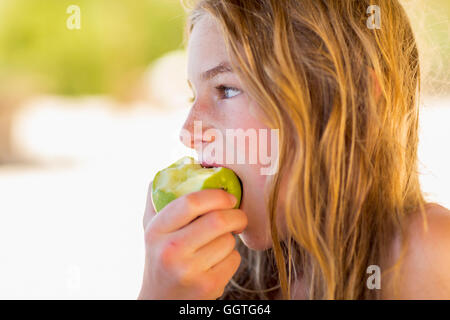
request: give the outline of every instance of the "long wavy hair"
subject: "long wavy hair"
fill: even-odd
[[[238,271],[228,285],[221,299],[270,299],[272,290],[280,288],[284,299],[290,299],[293,280],[301,273],[306,297],[310,299],[380,299],[380,290],[369,290],[366,285],[368,266],[381,264],[388,259],[394,238],[399,235],[406,251],[407,238],[406,227],[408,217],[419,209],[425,221],[425,202],[419,183],[417,163],[420,74],[418,50],[407,15],[398,0],[201,0],[183,4],[189,11],[186,33],[187,39],[198,20],[205,15],[213,17],[221,29],[234,68],[251,96],[262,109],[268,126],[279,129],[279,171],[269,179],[267,203],[273,247],[264,251],[254,251],[239,243],[238,248],[243,258]],[[377,4],[381,13],[381,29],[367,27],[367,8]],[[276,217],[282,212],[285,216],[287,235],[281,239]],[[397,263],[383,273],[398,269],[401,256]],[[280,194],[281,181],[286,184],[286,193]],[[280,200],[285,204],[279,211]]]

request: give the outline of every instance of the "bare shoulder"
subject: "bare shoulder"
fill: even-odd
[[[426,206],[426,223],[424,226],[424,221],[422,216],[419,212],[412,215],[408,227],[409,238],[408,245],[401,268],[398,284],[398,291],[394,292],[391,280],[387,281],[382,294],[382,298],[391,299],[450,299],[450,210],[436,203],[428,203]],[[398,257],[400,252],[399,242],[397,240],[393,250],[394,256]]]

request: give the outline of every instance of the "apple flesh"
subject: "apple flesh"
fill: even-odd
[[[154,178],[152,186],[152,201],[156,212],[160,211],[169,203],[177,198],[186,194],[206,189],[222,189],[236,197],[237,201],[235,208],[239,208],[242,194],[241,183],[236,174],[230,169],[222,167],[205,168],[195,162],[193,158],[189,157],[183,157],[169,167],[158,172]]]

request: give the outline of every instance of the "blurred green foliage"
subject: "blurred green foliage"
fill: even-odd
[[[39,80],[43,82],[48,90],[54,93],[69,95],[112,93],[122,81],[127,81],[130,72],[143,69],[154,59],[171,50],[181,48],[185,15],[179,0],[38,0],[0,0],[0,85],[7,82],[12,75],[37,75]],[[81,10],[81,29],[69,30],[65,24],[70,15],[66,11],[69,5],[78,5]]]
[[[0,94],[13,88],[25,88],[29,85],[38,87],[40,91],[69,95],[92,94],[114,94],[131,86],[133,81],[154,59],[171,50],[182,48],[182,39],[185,14],[179,0],[0,0]],[[429,86],[448,85],[448,70],[450,66],[449,22],[450,0],[420,0],[418,1],[402,1],[405,6],[410,7],[417,13],[426,13],[424,27],[417,27],[418,37],[430,40],[432,45],[424,45],[424,59],[430,70],[432,81],[425,81]],[[69,5],[78,5],[81,10],[81,30],[69,30],[65,24],[70,15],[66,11]],[[412,19],[412,24],[419,22]]]
[[[429,59],[426,64],[428,68],[429,78],[424,80],[434,88],[429,91],[433,94],[450,93],[450,5],[450,0],[427,0],[427,7],[421,9],[425,11],[424,29],[416,31],[416,37],[424,37],[426,48],[421,48],[425,59]],[[416,22],[412,21],[413,25]]]

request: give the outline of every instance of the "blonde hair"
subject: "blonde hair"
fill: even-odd
[[[207,13],[216,20],[223,33],[229,54],[234,62],[234,68],[245,85],[248,93],[261,108],[269,125],[280,130],[280,171],[269,180],[268,207],[273,247],[263,252],[256,252],[239,244],[244,261],[223,294],[222,299],[269,299],[270,287],[280,285],[285,300],[291,298],[292,279],[301,271],[306,287],[305,295],[310,299],[380,299],[380,290],[369,290],[366,285],[368,265],[379,265],[388,258],[393,239],[398,233],[406,245],[406,223],[408,216],[419,209],[424,216],[424,199],[420,188],[417,169],[418,125],[418,97],[420,78],[419,58],[414,36],[407,17],[398,1],[369,0],[261,0],[257,1],[235,0],[201,0],[191,7],[187,27],[188,36],[199,19]],[[380,30],[367,28],[367,7],[377,4],[382,14]],[[276,222],[282,199],[288,237],[280,239]],[[288,174],[286,193],[280,194],[281,180]]]

